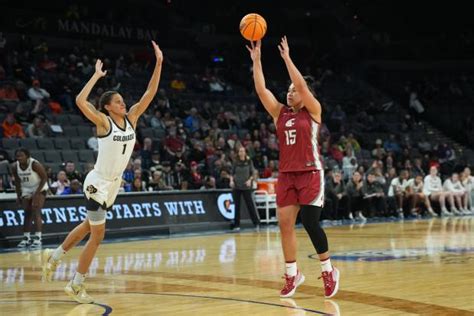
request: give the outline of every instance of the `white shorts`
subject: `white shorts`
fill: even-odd
[[[87,175],[83,185],[83,190],[85,195],[89,200],[93,200],[103,207],[105,209],[112,207],[119,191],[121,184],[121,177],[117,177],[113,179],[106,179],[99,174],[96,170],[92,170]]]

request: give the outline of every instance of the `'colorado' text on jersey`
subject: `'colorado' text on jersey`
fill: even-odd
[[[135,145],[135,140],[136,136],[135,131],[132,125],[129,121],[127,117],[125,117],[125,129],[121,129],[109,116],[110,129],[108,134],[100,137],[98,137],[98,157],[94,169],[103,177],[107,179],[113,179],[117,177],[122,177],[122,174],[126,167],[129,161]]]
[[[308,111],[304,108],[297,112],[293,112],[290,108],[283,106],[280,112],[277,123],[277,134],[279,142],[279,147],[280,151],[279,158],[279,172],[293,172],[317,170],[322,170],[323,166],[322,159],[319,151],[318,140],[320,125],[312,119]]]

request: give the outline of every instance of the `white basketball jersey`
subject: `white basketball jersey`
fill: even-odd
[[[110,129],[108,134],[104,136],[98,137],[98,157],[94,169],[103,177],[111,180],[117,177],[121,177],[129,161],[135,145],[136,135],[135,131],[132,125],[129,121],[127,117],[125,117],[125,129],[121,129],[109,116]]]
[[[30,156],[27,167],[24,171],[20,166],[20,164],[17,160],[17,174],[20,179],[21,187],[21,193],[22,197],[34,194],[38,188],[41,181],[39,174],[33,170],[32,165],[33,167],[33,162],[38,161]],[[48,189],[47,183],[45,183],[42,192]]]

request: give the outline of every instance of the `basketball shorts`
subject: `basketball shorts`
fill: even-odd
[[[324,170],[313,170],[315,171],[291,172],[283,172],[279,173],[276,189],[276,199],[278,207],[284,207],[290,205],[309,205],[323,207],[324,203]]]
[[[105,210],[113,206],[115,200],[118,194],[121,184],[122,178],[118,177],[111,179],[107,179],[102,176],[94,169],[88,173],[84,182],[83,186],[83,190],[86,197],[89,201],[94,201]]]

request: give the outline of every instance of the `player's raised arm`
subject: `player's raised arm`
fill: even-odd
[[[279,103],[271,91],[266,88],[262,65],[261,60],[261,39],[255,43],[251,42],[251,46],[246,46],[246,47],[250,53],[250,56],[253,62],[253,75],[255,87],[258,96],[267,111],[272,117],[275,121],[278,117],[283,104]]]
[[[311,115],[316,121],[321,122],[321,106],[319,102],[312,93],[309,88],[306,81],[300,72],[294,64],[290,57],[289,51],[289,47],[286,36],[282,38],[282,39],[278,47],[281,55],[285,63],[291,80],[294,85],[296,91],[299,93],[306,108]]]
[[[95,67],[95,71],[90,80],[89,80],[81,91],[76,97],[76,103],[79,108],[84,115],[97,126],[101,126],[108,130],[108,122],[105,114],[97,110],[88,100],[89,95],[92,89],[99,79],[105,76],[107,72],[102,70],[103,62],[99,59],[97,59]]]
[[[128,118],[135,127],[140,116],[144,113],[155,96],[157,92],[160,79],[162,66],[163,56],[162,52],[157,44],[153,40],[152,43],[156,59],[156,62],[154,70],[146,91],[141,98],[139,102],[132,106],[128,114]]]

